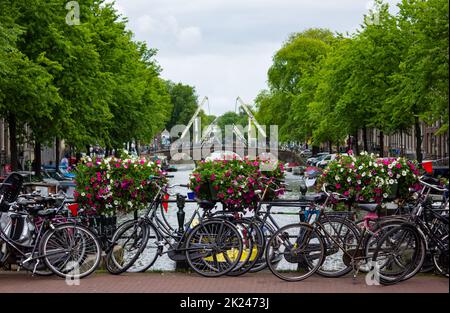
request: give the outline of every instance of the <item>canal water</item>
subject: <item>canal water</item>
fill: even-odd
[[[194,164],[177,165],[177,172],[169,173],[175,177],[169,179],[169,183],[172,185],[179,184],[187,184],[189,180],[189,176],[194,168]],[[288,172],[286,175],[286,183],[288,184],[290,191],[283,195],[283,198],[290,199],[298,198],[300,194],[300,177]],[[159,257],[153,266],[148,270],[153,271],[171,271],[175,270],[176,264],[165,253],[163,256]],[[178,227],[177,214],[178,209],[175,202],[169,204],[168,212],[166,216],[169,223],[175,229]],[[277,223],[281,226],[297,222],[299,221],[298,215],[273,215]],[[197,205],[193,203],[186,203],[185,211],[186,215],[185,222],[187,223],[192,215]],[[171,194],[179,193],[185,195],[190,191],[188,189],[181,187],[176,187],[170,190]],[[274,208],[273,211],[292,212],[298,212],[298,208],[281,207],[283,208]],[[119,220],[129,219],[133,216],[126,216]]]

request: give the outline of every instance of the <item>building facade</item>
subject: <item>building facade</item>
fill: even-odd
[[[438,160],[444,159],[449,157],[449,142],[448,131],[445,133],[440,135],[436,135],[437,130],[441,127],[441,122],[437,122],[432,125],[421,124],[422,144],[423,159]],[[417,142],[414,126],[407,132],[401,132],[384,136],[384,156],[405,156],[409,158],[416,158],[416,140]],[[376,129],[367,129],[367,140],[369,152],[375,152],[380,153],[380,131]],[[358,145],[361,151],[363,149],[363,132],[359,130],[358,137]]]

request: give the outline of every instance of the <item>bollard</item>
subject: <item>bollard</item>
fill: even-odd
[[[185,196],[183,196],[179,194],[177,194],[177,200],[176,198],[178,210],[177,212],[178,226],[178,231],[181,236],[184,232],[185,214],[184,210],[185,204]]]
[[[185,219],[185,210],[184,212],[185,205],[185,201],[186,197],[182,195],[178,194],[176,196],[176,201],[178,209],[177,213],[178,227],[178,232],[181,237],[185,231],[184,227]],[[176,270],[180,270],[184,271],[188,269],[189,267],[188,263],[184,260],[182,261],[176,261]]]

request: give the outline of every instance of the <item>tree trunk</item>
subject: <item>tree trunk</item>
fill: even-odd
[[[91,156],[90,151],[90,145],[86,145],[86,149],[87,153],[86,151],[87,156]]]
[[[329,153],[332,154],[333,152],[332,146],[332,142],[330,141],[328,142],[329,146]]]
[[[17,138],[17,123],[16,116],[12,114],[11,113],[8,117],[9,136],[9,140],[11,159],[11,170],[13,171],[17,171],[18,169],[18,159]]]
[[[359,155],[358,137],[358,130],[356,130],[354,134],[354,155]]]
[[[363,143],[364,151],[368,152],[368,148],[367,133],[367,128],[364,126],[362,130],[363,130]]]
[[[40,142],[36,140],[35,142],[34,149],[34,166],[33,171],[34,171],[36,176],[39,177],[41,176],[42,157],[41,154],[41,144]]]
[[[55,161],[56,171],[59,172],[60,156],[60,145],[61,141],[60,138],[56,137],[55,142]]]
[[[382,131],[380,131],[380,139],[379,137],[380,143],[380,157],[384,157],[384,132]]]
[[[140,146],[138,141],[136,141],[135,144],[136,148],[136,152],[139,158],[140,154]]]
[[[419,163],[423,161],[422,148],[422,135],[420,126],[420,122],[419,117],[416,116],[415,119],[415,126],[416,146],[416,156],[417,160]]]
[[[319,152],[319,147],[314,145],[312,147],[312,155],[314,155],[314,156],[318,154]]]

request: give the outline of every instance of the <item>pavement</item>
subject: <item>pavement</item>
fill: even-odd
[[[0,272],[0,294],[5,293],[94,293],[98,292],[107,293],[250,293],[395,293],[449,293],[449,279],[434,275],[418,275],[409,280],[393,286],[368,286],[365,282],[365,278],[362,274],[354,280],[351,276],[336,278],[325,278],[318,276],[313,276],[301,282],[286,282],[279,279],[269,272],[261,272],[238,277],[205,278],[192,273],[169,272],[155,273],[144,273],[134,274],[128,273],[116,276],[105,273],[96,273],[81,280],[79,285],[68,285],[64,279],[56,277],[33,277],[29,273],[17,272]]]

